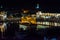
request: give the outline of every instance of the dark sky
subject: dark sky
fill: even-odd
[[[4,8],[15,8],[20,9],[24,8],[28,9],[35,8],[37,2],[38,3],[40,4],[40,9],[44,11],[51,11],[52,13],[52,11],[56,12],[60,12],[60,0],[0,0],[0,5],[3,5]]]

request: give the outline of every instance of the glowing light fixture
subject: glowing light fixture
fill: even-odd
[[[23,10],[25,9],[21,10],[24,12],[22,13],[28,13],[30,11],[28,10]]]

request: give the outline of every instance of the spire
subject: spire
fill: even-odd
[[[39,5],[38,2],[36,8],[39,9]]]

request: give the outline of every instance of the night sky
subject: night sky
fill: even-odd
[[[44,11],[53,12],[60,12],[60,0],[0,0],[0,5],[4,6],[2,7],[6,9],[8,8],[9,9],[13,8],[18,9],[25,9],[23,8],[28,9],[34,9],[36,5],[36,3],[39,3],[40,5],[40,10]]]

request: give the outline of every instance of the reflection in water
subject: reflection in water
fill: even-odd
[[[58,40],[56,38],[52,38],[51,40]]]
[[[48,28],[48,26],[38,25],[37,24],[37,29],[44,28]]]
[[[23,28],[21,29],[26,30],[27,28],[28,27],[24,25],[20,25],[19,28]]]
[[[57,38],[54,38],[54,37],[50,39],[49,39],[45,37],[44,36],[44,40],[57,40]]]

